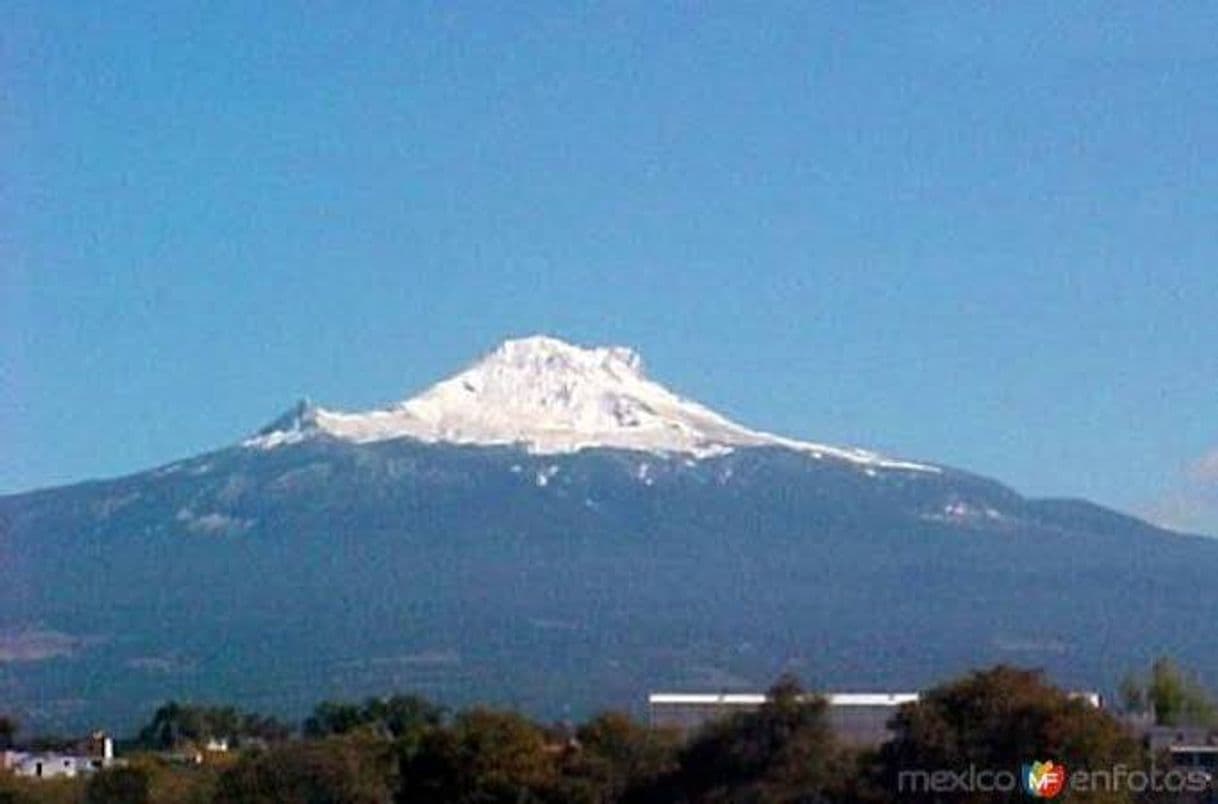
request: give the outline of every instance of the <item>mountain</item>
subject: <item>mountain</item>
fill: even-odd
[[[622,348],[585,349],[540,336],[507,342],[462,372],[397,405],[361,413],[331,411],[304,401],[237,444],[132,476],[0,498],[0,699],[35,727],[127,729],[167,697],[220,701],[296,717],[318,699],[414,690],[455,705],[476,700],[521,707],[541,717],[577,716],[607,705],[637,709],[649,689],[756,689],[787,668],[824,687],[857,690],[919,687],[966,668],[999,661],[1045,667],[1064,685],[1104,689],[1164,651],[1218,682],[1218,645],[1210,627],[1218,607],[1218,540],[1176,534],[1082,501],[1028,499],[995,481],[943,466],[784,438],[744,427],[649,380],[636,353]]]

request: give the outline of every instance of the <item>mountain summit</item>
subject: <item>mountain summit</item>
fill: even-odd
[[[934,471],[934,467],[886,458],[868,451],[793,440],[744,427],[694,401],[685,399],[645,376],[639,353],[621,346],[583,348],[552,337],[534,336],[506,341],[464,371],[434,385],[410,399],[383,409],[364,412],[331,411],[302,402],[245,442],[248,447],[271,448],[322,435],[358,443],[408,438],[430,443],[441,442],[476,445],[520,444],[534,454],[570,453],[589,448],[621,449],[700,458],[729,452],[740,447],[777,446],[873,468]]]

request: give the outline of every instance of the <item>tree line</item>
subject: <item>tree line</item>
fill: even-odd
[[[92,804],[163,802],[358,804],[401,802],[474,804],[720,802],[851,802],[881,804],[900,801],[1023,801],[1026,793],[960,792],[952,795],[900,788],[901,774],[912,769],[1018,768],[1032,760],[1051,759],[1070,768],[1147,768],[1157,762],[1118,718],[1052,686],[1040,672],[1001,666],[973,673],[930,690],[916,703],[901,707],[890,722],[891,738],[881,746],[863,750],[844,745],[833,732],[824,698],[805,695],[796,678],[780,678],[761,707],[710,723],[687,738],[648,727],[621,713],[604,713],[576,726],[541,725],[519,713],[480,707],[454,712],[416,695],[319,704],[296,733],[277,721],[228,708],[165,704],[139,732],[127,766],[97,773],[85,783],[56,789],[60,798],[38,798],[50,789],[7,781],[0,788],[0,801],[77,801]],[[1155,665],[1147,682],[1127,690],[1131,703],[1140,703],[1177,723],[1213,717],[1212,699],[1171,665]],[[229,738],[237,749],[200,765],[174,763],[165,754],[215,737]],[[1161,799],[1127,790],[1100,790],[1069,795],[1071,801],[1114,802],[1190,801],[1178,794]]]

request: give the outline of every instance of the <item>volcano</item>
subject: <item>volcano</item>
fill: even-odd
[[[1029,499],[997,481],[930,462],[779,436],[737,423],[647,377],[639,354],[624,347],[585,348],[538,336],[506,341],[467,368],[408,399],[372,411],[344,412],[302,401],[267,425],[219,449],[131,476],[0,497],[0,697],[31,729],[130,728],[165,699],[216,701],[296,718],[320,699],[415,691],[455,706],[476,701],[521,708],[540,718],[578,717],[607,706],[637,710],[651,689],[756,690],[787,670],[824,689],[914,689],[975,666],[998,662],[1046,668],[1064,686],[1105,689],[1164,651],[1218,682],[1218,643],[1211,630],[1218,603],[1218,540],[1175,533],[1081,500]]]

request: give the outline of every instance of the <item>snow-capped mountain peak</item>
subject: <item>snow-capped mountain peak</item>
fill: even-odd
[[[934,467],[888,459],[873,453],[792,440],[746,428],[693,401],[682,398],[645,376],[640,355],[626,347],[582,348],[552,337],[536,336],[506,341],[461,373],[436,384],[408,400],[383,409],[356,413],[330,411],[303,401],[246,442],[246,446],[269,448],[321,435],[360,443],[400,438],[461,444],[519,444],[537,454],[564,453],[599,447],[703,457],[749,446],[779,446],[881,468],[934,471]]]

